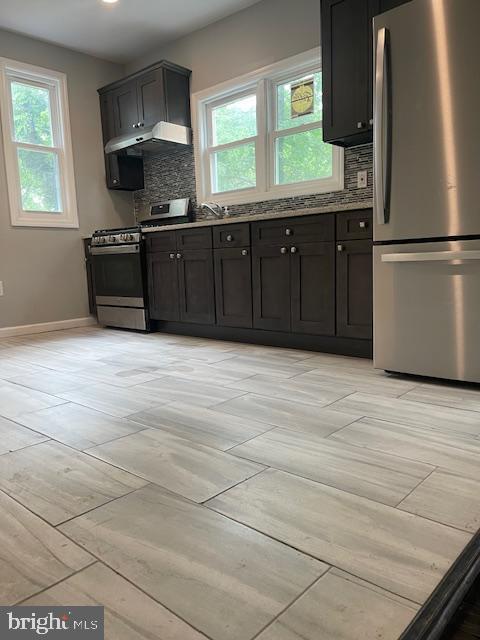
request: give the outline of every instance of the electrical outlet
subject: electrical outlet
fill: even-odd
[[[368,179],[368,175],[366,170],[361,171],[357,172],[357,188],[361,189],[367,187]]]
[[[3,281],[0,281],[0,296],[3,296],[4,294],[4,290]]]

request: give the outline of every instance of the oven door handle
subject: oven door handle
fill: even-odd
[[[120,254],[132,254],[139,253],[140,249],[140,244],[131,244],[133,245],[113,246],[107,246],[103,247],[95,246],[91,247],[90,250],[91,255],[97,255]]]

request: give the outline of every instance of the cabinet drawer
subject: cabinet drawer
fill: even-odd
[[[177,247],[179,250],[198,249],[207,249],[212,247],[212,232],[211,227],[206,227],[202,228],[188,228],[184,230],[176,230]]]
[[[176,251],[176,240],[175,231],[165,231],[162,232],[146,234],[146,244],[147,252],[151,253],[155,252],[166,251]]]
[[[342,240],[368,239],[372,238],[372,210],[367,209],[365,210],[356,210],[337,214],[336,221],[337,240]]]
[[[317,215],[307,216],[300,218],[287,218],[279,220],[272,220],[261,222],[252,223],[252,244],[258,246],[278,245],[293,242],[297,243],[308,242],[316,242],[334,240],[334,214]]]
[[[250,242],[250,229],[248,223],[242,223],[238,224],[230,224],[213,227],[213,246],[216,248],[242,247],[249,246]]]

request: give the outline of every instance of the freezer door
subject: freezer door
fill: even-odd
[[[437,239],[480,234],[480,154],[477,149],[480,138],[480,85],[478,81],[480,0],[414,0],[374,19],[375,58],[374,134],[375,142],[375,214],[374,241],[433,238]]]
[[[416,243],[374,247],[374,366],[380,369],[463,381],[480,382],[480,239],[460,242]]]

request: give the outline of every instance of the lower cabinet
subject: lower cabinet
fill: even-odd
[[[298,333],[329,336],[335,335],[335,251],[334,244],[330,242],[323,242],[298,245],[291,248],[291,330]]]
[[[162,321],[176,321],[205,324],[215,324],[215,309],[213,259],[211,249],[199,249],[180,251],[173,248],[171,251],[155,251],[147,252],[147,266],[149,297],[149,310],[151,319]]]
[[[216,307],[217,324],[221,326],[248,328],[252,328],[252,282],[251,253],[249,248],[225,248],[214,250],[214,260]]]
[[[213,259],[211,249],[195,249],[187,250],[177,254],[180,310],[180,321],[204,324],[215,324],[214,285]]]
[[[176,252],[156,252],[147,254],[147,273],[149,296],[149,307],[150,317],[155,320],[174,321],[179,320],[180,314],[179,292],[178,263],[176,256]]]
[[[290,281],[290,253],[286,246],[258,246],[252,248],[253,301],[253,326],[257,329],[284,331],[289,331],[291,324]]]
[[[254,327],[260,329],[292,332],[326,336],[335,334],[335,264],[334,245],[330,242],[320,242],[271,247],[254,247],[253,259]]]
[[[336,334],[340,337],[366,339],[372,339],[373,319],[373,280],[372,257],[372,240],[352,240],[337,243],[337,283],[336,287],[337,313]]]

